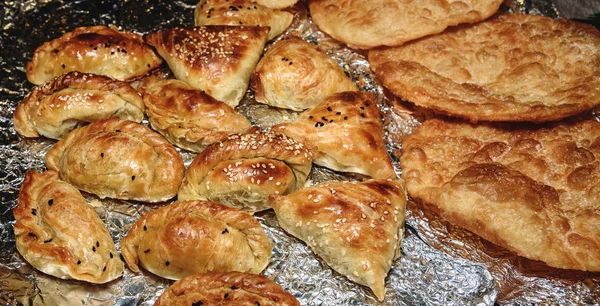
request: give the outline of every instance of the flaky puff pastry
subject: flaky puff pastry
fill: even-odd
[[[395,178],[396,176],[383,141],[383,128],[378,107],[375,101],[373,94],[365,92],[343,92],[332,95],[316,106],[304,112],[294,122],[278,124],[272,127],[273,131],[285,134],[310,146],[314,154],[314,163],[337,171],[352,172],[368,175],[376,179]]]
[[[194,13],[195,23],[196,26],[212,25],[228,25],[237,26],[241,25],[252,26],[267,26],[270,28],[268,36],[268,41],[284,32],[290,25],[294,16],[292,13],[282,10],[272,9],[256,3],[250,0],[203,0],[197,3]]]
[[[176,282],[164,291],[162,295],[158,298],[154,306],[213,305],[233,304],[247,306],[275,306],[279,305],[286,306],[300,306],[300,303],[296,300],[294,296],[284,291],[282,287],[265,276],[245,273],[236,272],[218,273],[214,272],[191,275]]]
[[[173,79],[164,80],[154,77],[150,77],[145,80],[141,89],[149,121],[153,129],[159,132],[172,144],[191,151],[200,152],[208,145],[222,140],[231,134],[245,132],[251,125],[247,118],[237,112],[230,106],[213,98],[204,92],[196,89],[182,81]]]
[[[303,186],[310,171],[312,163],[312,154],[304,145],[284,135],[271,132],[262,132],[257,128],[252,128],[244,134],[232,135],[222,142],[213,144],[197,156],[188,168],[181,188],[178,194],[178,199],[206,199],[234,207],[252,211],[257,211],[269,209],[268,196],[275,194],[287,194]]]
[[[83,197],[77,189],[69,184],[59,179],[58,173],[51,170],[41,173],[30,169],[25,175],[18,199],[18,205],[13,211],[16,221],[14,228],[16,244],[18,251],[33,267],[47,274],[63,279],[73,279],[96,283],[105,283],[122,276],[124,265],[120,259],[112,239],[107,229],[93,208],[87,205]]]
[[[392,261],[399,256],[399,245],[402,239],[406,200],[406,194],[402,180],[372,180],[360,183],[350,182],[331,182],[301,189],[287,196],[272,196],[270,202],[276,213],[279,223],[284,230],[306,242],[308,246],[332,268],[353,281],[371,288],[380,301],[384,299],[385,291],[385,278],[392,265]]]
[[[75,72],[70,72],[45,83],[33,89],[16,108],[13,117],[15,130],[21,135],[27,137],[36,137],[43,136],[54,139],[60,139],[73,129],[79,124],[91,122],[107,118],[114,117],[139,122],[143,121],[144,113],[144,104],[140,95],[128,83],[112,79],[104,76]]]
[[[26,72],[28,80],[35,84],[41,84],[67,72],[74,71],[103,75],[120,80],[126,80],[138,77],[157,67],[162,63],[162,59],[148,46],[143,43],[141,36],[127,31],[120,32],[114,29],[98,25],[100,26],[81,27],[43,44],[35,50],[32,61],[27,63]]]
[[[193,28],[175,28],[147,34],[144,38],[147,43],[155,47],[158,52],[166,61],[173,72],[176,78],[184,81],[193,87],[204,91],[216,99],[224,102],[233,107],[237,106],[247,90],[251,74],[261,56],[270,29],[266,27],[232,26],[202,26]]]
[[[129,268],[135,272],[139,271],[138,264],[158,276],[176,280],[192,274],[214,271],[219,272],[233,271],[255,273],[259,273],[268,265],[271,255],[271,245],[260,224],[251,214],[219,204],[206,201],[179,201],[170,205],[162,207],[143,216],[136,222],[121,243],[122,254]]]
[[[166,141],[162,136],[141,124],[130,121],[112,118],[98,121],[72,131],[49,150],[45,157],[47,168],[60,172],[60,177],[81,190],[98,195],[101,199],[107,197],[120,199],[153,202],[165,201],[175,196],[183,178],[185,170],[182,159],[173,146]]]
[[[433,119],[425,122],[411,135],[404,139],[401,163],[409,194],[423,204],[423,208],[436,212],[453,224],[459,225],[492,242],[527,258],[542,261],[552,267],[600,272],[600,123],[590,120],[573,123],[564,122],[542,127],[474,125],[464,122],[455,122]]]
[[[328,96],[338,92],[359,90],[356,86],[335,61],[314,45],[294,36],[289,36],[279,41],[267,51],[263,58],[259,62],[251,79],[251,87],[255,92],[255,101],[277,107],[295,110],[305,110],[321,102]]]

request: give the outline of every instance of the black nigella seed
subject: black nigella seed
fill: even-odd
[[[238,5],[238,8],[242,9],[244,7],[242,5]]]
[[[81,264],[81,260],[78,260],[77,263],[77,265],[80,265]]]
[[[117,129],[116,132],[121,132],[121,130]]]
[[[112,253],[113,252],[109,252],[109,255],[111,259],[114,257]]]
[[[341,112],[336,112],[336,115],[341,115]]]
[[[169,260],[168,262],[167,260],[165,263],[166,266],[169,266],[170,264]]]
[[[102,159],[104,157],[104,153],[102,153],[100,155]]]
[[[108,267],[104,266],[103,271],[106,271],[106,268]]]
[[[89,47],[93,47],[93,44],[90,44]]]
[[[327,107],[327,110],[331,112],[332,110],[332,108],[331,107]]]
[[[309,116],[309,119],[312,119],[313,117],[314,116]]]
[[[97,50],[97,47],[94,47],[94,50]]]
[[[243,25],[242,21],[239,21],[240,26],[242,23]]]
[[[226,229],[222,231],[222,234],[229,233],[228,229],[226,227]]]
[[[149,64],[147,64],[147,67],[151,67],[151,65]]]
[[[135,180],[135,175],[131,177],[132,182],[134,180]]]
[[[96,243],[97,248],[98,247],[100,246],[99,241],[96,242]]]
[[[48,200],[48,205],[51,206],[53,205],[53,199],[49,199],[51,200]]]
[[[114,55],[115,52],[113,52],[115,51],[111,52],[111,55]]]
[[[316,128],[324,126],[324,123],[320,122],[317,122],[315,125],[315,127],[318,127]]]
[[[333,123],[334,121],[335,120],[330,120],[329,123]]]
[[[366,114],[362,113],[359,115],[364,118],[366,116],[364,115]]]
[[[366,103],[365,106],[369,107],[371,105],[368,103]]]
[[[36,237],[36,235],[35,234],[30,232],[29,234],[28,232],[28,236],[32,237]]]
[[[143,228],[144,231],[148,230],[147,229],[146,225],[144,225]]]
[[[54,49],[53,52],[55,53],[59,53],[59,50],[58,49]]]
[[[347,120],[349,118],[346,116],[344,116],[344,120]]]
[[[230,289],[234,290],[238,289],[237,286],[234,285],[230,287],[232,288]]]
[[[148,249],[143,252],[146,253],[150,252],[150,249]]]
[[[228,298],[229,294],[230,293],[225,293],[224,296],[224,298]]]
[[[195,301],[197,302],[193,302],[192,305],[193,306],[199,306],[203,305],[203,302],[201,301]]]
[[[364,106],[360,106],[360,109],[363,110],[364,110]]]
[[[324,115],[321,119],[324,121],[328,121],[328,120]]]
[[[36,209],[32,209],[31,213],[33,213],[31,214],[35,216],[37,214],[37,210]]]
[[[65,64],[63,64],[61,65],[63,69],[66,68]]]
[[[52,241],[54,239],[52,238],[49,239],[44,241],[44,243],[48,243]]]
[[[291,61],[290,60],[289,65],[292,65],[293,62]]]
[[[228,8],[232,11],[238,11],[238,8],[234,6],[231,6]]]
[[[94,245],[92,248],[93,252],[96,252],[96,248]]]

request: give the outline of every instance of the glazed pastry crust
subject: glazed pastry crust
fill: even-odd
[[[205,201],[179,201],[167,206],[162,207],[141,217],[133,226],[121,243],[122,254],[129,268],[135,272],[139,272],[138,264],[154,274],[166,278],[176,280],[192,274],[212,271],[219,272],[233,271],[255,273],[259,273],[268,265],[271,255],[271,245],[260,224],[252,215],[223,205]]]
[[[144,102],[146,106],[146,111],[152,128],[162,134],[168,141],[177,146],[195,152],[200,152],[209,145],[222,140],[231,134],[245,132],[251,125],[247,118],[237,112],[228,105],[213,98],[202,91],[197,90],[180,80],[161,80],[150,76],[144,83],[142,89]]]
[[[140,95],[129,84],[103,76],[76,72],[71,72],[60,76],[33,89],[16,108],[13,117],[15,130],[21,135],[27,137],[37,137],[42,136],[54,139],[60,139],[73,129],[79,124],[91,122],[106,118],[115,117],[140,122],[144,119],[144,104]]]
[[[378,107],[373,94],[365,92],[343,92],[332,95],[316,106],[304,112],[294,121],[273,126],[272,131],[283,133],[310,146],[314,155],[314,163],[337,171],[352,172],[368,175],[376,179],[395,178],[396,176],[383,141],[383,128]]]
[[[207,273],[192,275],[178,281],[164,291],[162,295],[157,299],[155,306],[196,305],[219,305],[229,303],[235,303],[235,305],[254,306],[258,305],[265,306],[274,306],[278,305],[287,306],[300,306],[300,303],[296,300],[294,296],[286,292],[276,283],[264,276],[237,272],[228,272],[226,273]]]
[[[251,74],[261,56],[270,28],[264,27],[230,26],[203,26],[194,28],[175,28],[147,34],[144,38],[147,43],[155,47],[158,53],[164,58],[175,75],[177,79],[184,81],[196,89],[203,90],[216,99],[224,102],[233,107],[237,106],[247,90]]]
[[[470,27],[447,32],[411,43],[400,47],[370,51],[368,56],[371,67],[384,86],[403,99],[444,114],[467,119],[471,121],[519,121],[544,122],[557,120],[589,110],[600,103],[600,32],[591,26],[570,21],[530,15],[506,14]]]
[[[281,9],[293,6],[295,4],[299,1],[297,0],[254,0],[252,1],[263,6],[274,9]]]
[[[142,76],[151,70],[160,66],[162,60],[151,48],[144,44],[140,36],[130,32],[120,32],[105,26],[93,26],[89,27],[81,27],[58,38],[45,43],[36,49],[31,62],[27,62],[26,69],[27,77],[30,82],[39,85],[67,72],[74,71],[103,75],[120,80],[126,80]]]
[[[270,27],[268,38],[269,41],[284,32],[290,25],[293,19],[294,15],[290,12],[269,8],[249,0],[202,0],[197,4],[194,13],[195,26],[216,25],[226,25],[237,26],[241,25],[252,26],[266,26]]]
[[[41,173],[31,170],[26,173],[19,193],[18,204],[13,211],[16,221],[14,228],[16,244],[19,253],[35,268],[47,274],[63,279],[74,279],[94,283],[106,283],[120,277],[124,269],[124,264],[119,258],[111,237],[104,224],[92,207],[87,205],[83,197],[76,188],[59,179],[57,171],[48,171]]]
[[[178,194],[178,199],[206,199],[238,208],[254,211],[269,209],[268,196],[275,194],[287,194],[303,186],[310,171],[312,163],[312,154],[305,146],[284,135],[270,132],[262,132],[257,128],[252,128],[244,134],[231,135],[225,140],[210,146],[196,157],[188,168],[181,188]]]
[[[465,23],[476,23],[489,17],[497,11],[502,3],[502,0],[450,0],[428,1],[379,0],[373,1],[351,0],[309,0],[309,8],[312,19],[319,29],[353,48],[366,49],[381,46],[397,46],[409,41],[444,31],[447,27]]]
[[[257,66],[251,80],[251,87],[255,92],[255,98],[257,102],[277,107],[300,111],[312,107],[321,102],[327,97],[338,92],[359,90],[356,86],[335,61],[314,45],[294,36],[289,36],[279,41],[268,50]]]
[[[600,200],[600,123],[591,120],[577,123],[560,123],[550,126],[536,128],[512,126],[506,129],[501,126],[481,125],[475,126],[467,123],[446,121],[434,119],[426,122],[403,141],[403,151],[401,163],[409,195],[423,203],[424,207],[438,213],[452,223],[463,227],[498,245],[502,246],[524,257],[542,261],[552,267],[590,271],[600,271],[600,215],[598,211]]]
[[[371,288],[379,300],[383,300],[385,293],[385,278],[392,265],[392,260],[399,256],[399,245],[402,238],[406,199],[403,180],[372,180],[363,183],[341,182],[331,182],[301,189],[287,196],[271,196],[271,204],[275,211],[281,227],[289,233],[307,243],[316,254],[335,270],[355,282]]]
[[[138,123],[113,118],[98,121],[72,131],[68,135],[53,146],[46,155],[46,164],[48,168],[59,172],[61,178],[81,190],[95,194],[102,198],[108,197],[112,198],[150,202],[158,202],[167,200],[175,196],[180,186],[185,170],[181,156],[161,135]]]

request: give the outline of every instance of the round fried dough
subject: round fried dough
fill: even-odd
[[[471,27],[458,29],[417,41],[400,47],[371,51],[368,56],[371,67],[385,87],[401,98],[443,114],[464,118],[473,121],[514,121],[545,122],[557,120],[589,110],[600,103],[600,32],[591,26],[565,20],[556,20],[541,16],[506,14]]]

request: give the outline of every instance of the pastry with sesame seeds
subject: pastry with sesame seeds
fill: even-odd
[[[30,82],[39,85],[67,72],[74,71],[103,75],[120,80],[128,80],[143,76],[149,71],[159,67],[163,60],[148,46],[144,43],[140,35],[125,31],[118,31],[113,27],[100,26],[81,27],[43,44],[35,50],[32,61],[27,63],[26,68],[27,77]]]
[[[303,186],[311,169],[312,163],[312,156],[309,150],[302,144],[282,134],[270,132],[263,132],[255,127],[245,133],[232,135],[221,142],[211,145],[194,159],[188,168],[185,177],[178,195],[178,199],[205,199],[241,209],[252,211],[258,211],[265,210],[270,208],[268,197],[275,194],[288,194]]]
[[[45,159],[48,169],[58,171],[61,178],[81,190],[95,194],[101,198],[106,197],[147,202],[156,202],[165,201],[174,197],[181,184],[185,170],[182,158],[172,145],[159,134],[139,123],[115,118],[111,118],[94,122],[86,126],[71,131],[67,136],[56,143],[47,153]]]
[[[371,288],[378,300],[383,301],[385,294],[385,278],[394,261],[400,254],[399,246],[403,236],[405,209],[407,197],[402,180],[371,180],[364,182],[330,182],[300,189],[286,196],[271,196],[270,201],[280,225],[285,231],[302,240],[333,269],[357,283]]]
[[[251,87],[255,94],[255,100],[260,103],[266,104],[271,106],[299,111],[312,107],[321,102],[328,96],[338,92],[351,91],[357,91],[358,89],[351,79],[347,76],[337,62],[314,45],[294,36],[288,36],[278,42],[268,50],[259,62],[251,79]]]
[[[262,54],[269,31],[269,27],[231,26],[202,26],[193,28],[175,28],[147,34],[144,38],[147,43],[155,47],[157,51],[165,60],[177,79],[184,81],[196,89],[203,90],[216,99],[224,102],[233,107],[237,106],[247,90],[251,74]]]
[[[316,106],[304,112],[293,122],[276,125],[272,127],[273,131],[285,134],[310,146],[314,156],[314,163],[337,171],[358,173],[378,179],[395,178],[396,175],[385,147],[383,139],[384,132],[380,112],[372,93],[358,92],[343,92],[332,95]]]
[[[218,101],[202,91],[196,89],[184,82],[176,79],[164,80],[149,76],[144,82],[140,90],[143,94],[143,99],[146,106],[146,111],[152,128],[162,134],[168,141],[177,146],[195,152],[200,152],[211,144],[222,140],[231,134],[245,132],[251,125],[247,118],[237,112],[226,103]]]
[[[106,283],[118,278],[123,274],[124,266],[118,255],[113,241],[105,225],[92,207],[88,205],[78,189],[59,179],[57,171],[48,171],[41,173],[31,169],[25,174],[25,178],[21,186],[17,206],[12,210],[16,220],[14,228],[16,247],[20,254],[35,268],[47,274],[63,279],[74,279],[99,284]]]
[[[177,280],[192,274],[207,272],[224,272],[233,271],[253,273],[260,273],[269,263],[271,256],[271,244],[259,222],[249,213],[208,201],[179,201],[150,212],[138,219],[120,243],[122,253],[126,263],[131,270],[138,273],[140,264],[144,269],[164,278]]]
[[[197,4],[194,12],[195,26],[214,25],[228,25],[237,26],[241,25],[250,26],[266,26],[270,27],[268,38],[269,41],[284,32],[290,25],[294,17],[292,13],[283,10],[273,9],[266,7],[249,0],[202,0]]]
[[[15,130],[21,135],[27,137],[37,137],[42,136],[54,139],[60,139],[79,125],[107,118],[114,117],[139,122],[144,119],[144,104],[139,93],[126,82],[115,80],[105,76],[75,72],[70,72],[45,83],[33,89],[16,108],[13,117]]]

